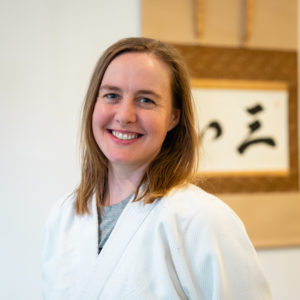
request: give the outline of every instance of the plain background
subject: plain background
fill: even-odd
[[[42,229],[50,207],[57,199],[73,190],[79,181],[80,175],[79,167],[78,134],[80,109],[91,73],[99,56],[107,46],[123,37],[140,35],[140,4],[139,0],[6,0],[0,0],[0,158],[0,237],[0,299],[13,300],[41,300],[41,278],[40,269]],[[259,251],[259,255],[273,292],[274,300],[288,299],[293,300],[299,299],[300,291],[300,248],[290,248]]]

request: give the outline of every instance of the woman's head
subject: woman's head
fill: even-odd
[[[152,39],[144,38],[128,38],[119,41],[108,48],[103,54],[99,60],[94,70],[85,100],[82,119],[82,146],[83,156],[82,183],[86,183],[90,182],[89,187],[84,194],[85,196],[95,190],[103,193],[105,187],[103,182],[103,189],[98,189],[99,180],[104,181],[107,175],[107,159],[103,153],[99,148],[94,136],[92,125],[93,114],[99,93],[99,90],[106,71],[110,64],[118,57],[126,53],[142,53],[155,58],[165,65],[168,68],[170,76],[170,93],[173,109],[180,112],[178,119],[174,128],[168,131],[163,143],[160,151],[153,160],[149,166],[143,180],[144,185],[148,193],[155,195],[160,195],[166,192],[173,186],[181,183],[189,177],[194,169],[197,140],[194,126],[193,107],[191,97],[188,74],[185,65],[177,51],[170,45]],[[150,197],[152,201],[154,197]]]
[[[109,168],[114,168],[120,170],[119,167],[128,171],[128,167],[132,170],[139,170],[140,174],[144,172],[149,164],[158,154],[168,132],[176,126],[179,120],[180,114],[179,109],[174,108],[172,103],[170,70],[166,64],[151,54],[144,52],[129,52],[118,55],[108,66],[101,82],[97,99],[94,109],[92,121],[93,134],[99,148],[107,159],[109,164]]]

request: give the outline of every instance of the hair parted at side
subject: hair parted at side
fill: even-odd
[[[110,46],[103,54],[98,61],[92,75],[83,106],[81,126],[81,162],[82,166],[81,173],[81,182],[75,191],[76,201],[76,213],[79,214],[89,213],[88,204],[90,198],[95,192],[96,202],[100,209],[103,205],[108,173],[108,163],[106,158],[98,146],[94,138],[92,128],[92,117],[99,90],[105,71],[114,58],[124,53],[133,52],[144,52],[153,55],[168,65],[171,72],[171,89],[173,106],[181,111],[179,123],[173,129],[168,132],[163,144],[160,152],[154,160],[149,165],[135,194],[135,200],[142,200],[146,203],[151,203],[157,198],[164,196],[174,187],[190,181],[196,169],[196,154],[198,146],[198,141],[194,123],[193,104],[188,74],[186,66],[177,50],[172,46],[154,39],[134,37],[123,39]],[[141,193],[138,193],[142,184],[143,187]]]

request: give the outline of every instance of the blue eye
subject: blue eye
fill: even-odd
[[[103,97],[107,103],[115,104],[116,103],[120,100],[120,96],[118,94],[114,93],[108,93],[103,96]]]
[[[105,96],[110,99],[114,99],[117,98],[117,95],[112,93],[108,94]]]
[[[141,98],[140,101],[142,103],[147,103],[151,104],[154,103],[151,99],[147,98]]]

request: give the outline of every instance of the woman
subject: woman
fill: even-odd
[[[98,62],[90,83],[84,105],[82,121],[82,176],[81,183],[72,196],[57,203],[50,215],[46,225],[43,263],[44,299],[123,299],[270,299],[268,286],[262,274],[255,252],[239,219],[222,201],[189,183],[194,175],[197,144],[188,74],[182,61],[175,49],[161,42],[144,38],[129,38],[117,42],[106,50]]]

